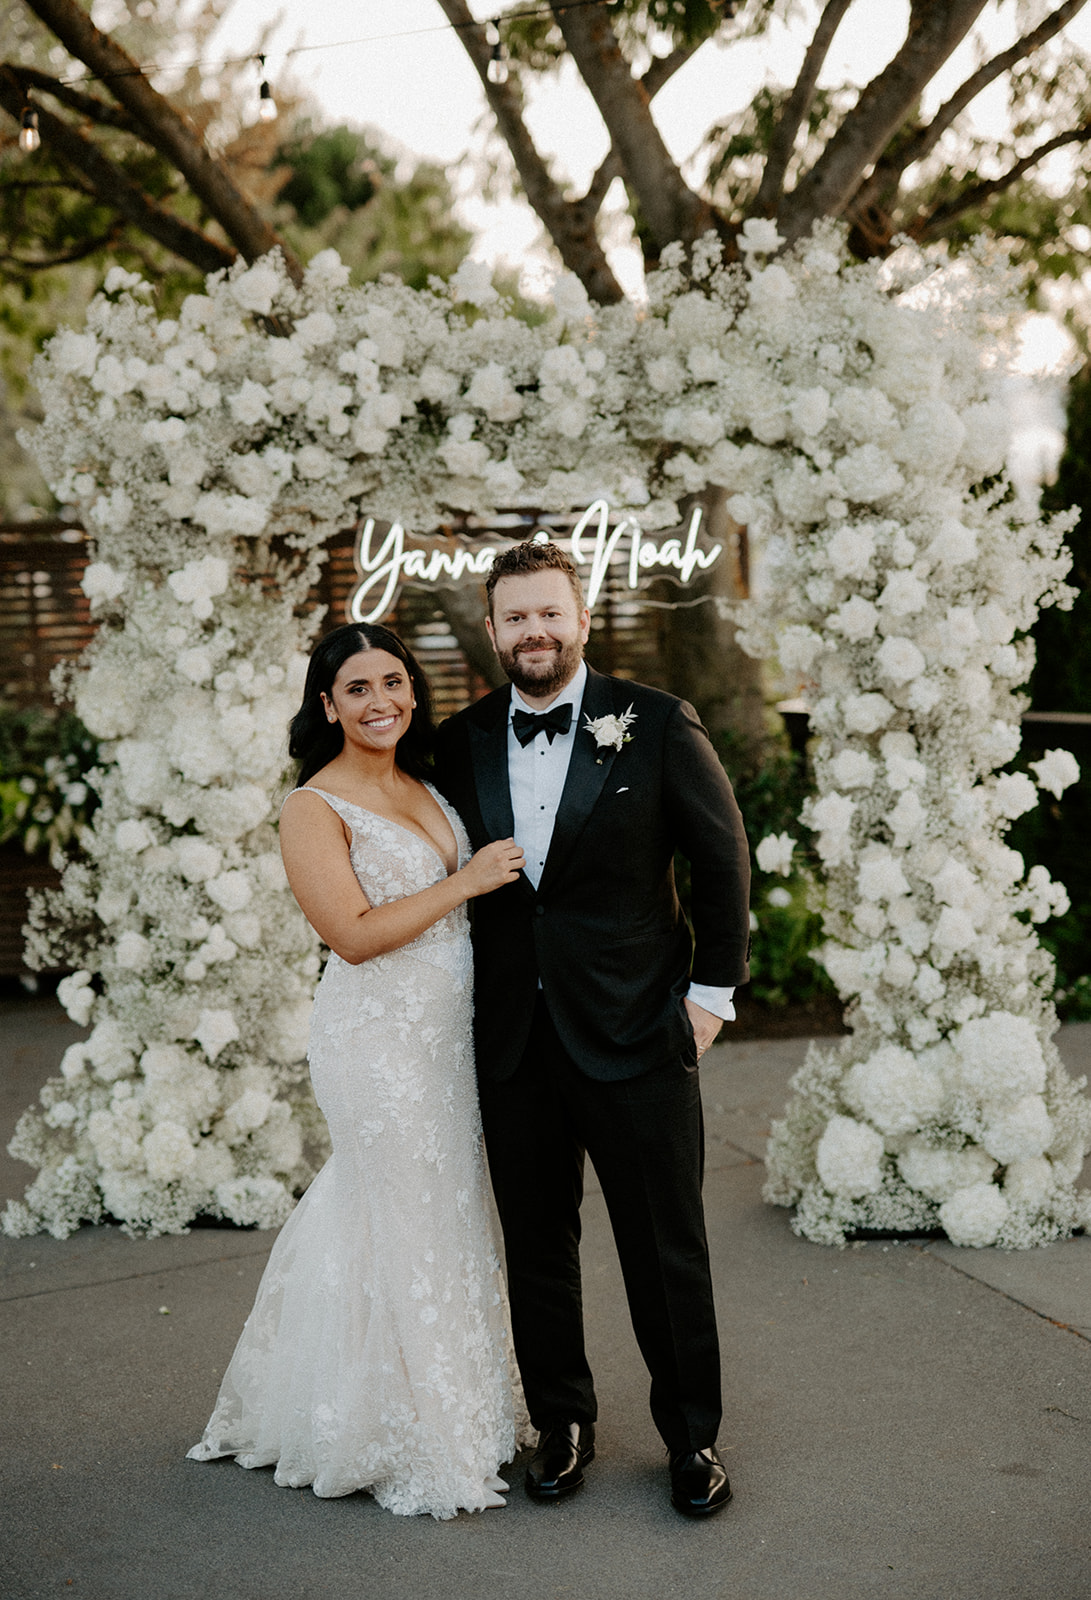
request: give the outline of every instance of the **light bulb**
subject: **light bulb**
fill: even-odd
[[[265,122],[270,122],[276,119],[278,115],[278,109],[270,86],[268,81],[262,80],[259,91],[259,106],[258,111],[259,119]]]
[[[487,70],[487,75],[490,82],[499,85],[506,83],[508,78],[508,71],[503,54],[502,45],[498,41],[493,45]]]
[[[32,153],[40,147],[41,141],[38,125],[38,114],[36,110],[26,106],[21,115],[21,124],[18,142],[20,150],[26,153]]]

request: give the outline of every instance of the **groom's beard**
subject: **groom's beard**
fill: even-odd
[[[498,652],[499,661],[509,679],[515,688],[526,694],[536,697],[559,693],[573,677],[578,669],[582,658],[582,643],[577,639],[564,644],[548,640],[524,641],[512,651]],[[554,657],[541,663],[525,663],[520,660],[521,653],[533,649],[541,649],[551,647],[557,652]]]

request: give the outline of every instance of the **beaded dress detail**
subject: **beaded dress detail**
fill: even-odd
[[[483,1153],[472,1048],[472,959],[464,904],[400,949],[352,966],[331,952],[317,992],[308,1051],[313,1087],[330,1129],[332,1154],[279,1234],[202,1440],[188,1454],[199,1461],[232,1454],[246,1468],[276,1464],[276,1483],[335,1497],[366,1489],[391,1512],[444,1517],[501,1503],[496,1472],[528,1435],[515,1365]],[[315,790],[350,828],[352,867],[372,907],[427,889],[447,872],[435,849],[410,830],[322,790]],[[460,867],[470,858],[469,842],[457,813],[429,786],[456,834]]]

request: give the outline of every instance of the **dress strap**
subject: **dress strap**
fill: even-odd
[[[360,808],[351,806],[350,802],[345,801],[327,791],[312,785],[301,785],[287,794],[281,806],[281,815],[288,799],[297,793],[304,792],[315,794],[322,798],[335,812],[343,821],[349,821],[341,807],[357,810]]]

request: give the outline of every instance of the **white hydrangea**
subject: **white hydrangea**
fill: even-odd
[[[884,1153],[883,1138],[874,1129],[850,1117],[837,1115],[831,1117],[818,1143],[815,1158],[816,1169],[822,1182],[833,1195],[855,1198],[878,1190],[882,1183],[881,1161]]]
[[[1001,1009],[965,1022],[952,1037],[954,1052],[948,1069],[953,1088],[983,1104],[1010,1105],[1028,1095],[1040,1095],[1045,1087],[1046,1067],[1040,1040],[1030,1019]]]
[[[844,1081],[846,1103],[883,1134],[896,1135],[910,1132],[938,1118],[943,1102],[943,1086],[938,1076],[920,1063],[909,1050],[892,1044],[879,1047],[864,1061],[852,1066]]]
[[[1010,1212],[1009,1204],[998,1187],[990,1183],[980,1182],[958,1190],[939,1207],[939,1220],[953,1244],[981,1248],[995,1244]]]
[[[996,1164],[986,1151],[975,1145],[967,1145],[959,1149],[947,1147],[935,1148],[919,1137],[911,1140],[897,1158],[898,1170],[907,1184],[934,1201],[941,1202],[951,1198],[957,1191],[991,1183]]]

